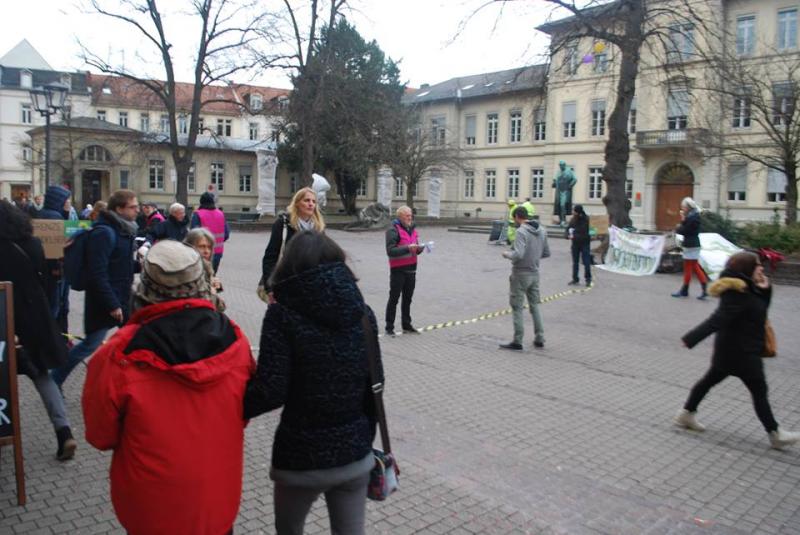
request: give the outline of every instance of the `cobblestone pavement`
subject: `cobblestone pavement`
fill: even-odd
[[[783,452],[770,450],[743,384],[731,378],[713,390],[699,413],[708,430],[701,435],[674,428],[669,421],[709,362],[710,340],[690,352],[681,346],[678,337],[712,311],[716,303],[673,299],[668,294],[679,286],[678,276],[627,277],[596,270],[593,290],[557,298],[543,305],[547,347],[517,353],[497,350],[497,344],[511,340],[511,318],[504,316],[428,332],[380,339],[387,381],[387,407],[393,442],[402,470],[400,491],[385,502],[368,504],[368,533],[393,534],[537,534],[800,533],[800,447]],[[56,440],[30,382],[23,378],[21,386],[28,506],[16,507],[10,449],[4,448],[0,470],[0,533],[121,533],[109,501],[107,474],[110,454],[95,451],[81,439],[76,460],[61,464],[53,459]],[[487,244],[485,235],[449,233],[443,228],[422,228],[423,238],[436,240],[435,252],[422,257],[413,311],[416,326],[472,318],[507,307],[508,262],[500,257],[501,248]],[[770,315],[779,339],[780,356],[766,363],[775,415],[786,429],[800,428],[800,375],[799,288],[777,287]],[[266,234],[237,234],[229,241],[221,270],[230,316],[241,325],[256,346],[264,307],[254,295]],[[273,533],[272,493],[267,471],[277,413],[254,419],[247,429],[244,489],[236,533]],[[381,232],[329,232],[348,252],[367,300],[381,319],[389,285]],[[543,262],[542,296],[563,292],[570,277],[567,242],[553,240],[553,257]],[[80,366],[64,387],[76,437],[83,435],[79,396],[85,369]],[[306,533],[328,533],[327,515],[321,499],[311,512]],[[73,326],[80,326],[81,294],[73,293]]]

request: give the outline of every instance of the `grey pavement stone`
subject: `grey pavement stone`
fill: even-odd
[[[716,303],[668,298],[680,283],[678,276],[626,277],[595,270],[593,290],[559,297],[542,305],[547,343],[543,350],[533,349],[530,322],[526,326],[526,348],[519,353],[497,351],[497,344],[511,339],[511,318],[507,315],[423,333],[380,339],[387,379],[386,403],[391,431],[401,470],[401,490],[384,503],[367,503],[368,533],[405,534],[688,534],[800,533],[800,450],[772,451],[754,414],[747,390],[733,378],[713,389],[699,410],[708,431],[699,435],[671,427],[670,420],[709,363],[710,340],[690,352],[681,347],[679,336],[710,314]],[[80,445],[75,460],[64,464],[53,460],[56,439],[30,381],[20,379],[29,506],[16,507],[10,450],[4,450],[0,473],[0,533],[123,533],[111,508],[108,490],[109,453],[95,451],[84,442],[79,394],[86,370],[79,366],[64,386],[67,406]],[[500,257],[501,248],[487,244],[484,236],[449,233],[443,228],[420,228],[422,238],[436,240],[436,251],[422,256],[412,313],[417,327],[473,318],[508,308],[508,262]],[[780,345],[780,356],[766,363],[772,405],[782,427],[800,428],[800,355],[800,331],[795,327],[800,307],[800,288],[776,287],[770,314]],[[254,295],[267,234],[238,234],[228,242],[221,270],[229,316],[241,326],[257,350],[264,306]],[[273,434],[279,415],[275,413],[257,418],[247,427],[242,501],[235,533],[273,534],[272,486],[268,476]],[[365,298],[382,322],[388,289],[388,271],[381,232],[349,233],[329,231],[347,252]],[[564,293],[570,270],[566,241],[551,240],[553,256],[542,263],[542,296]],[[305,533],[327,533],[330,525],[322,498],[310,512]],[[73,292],[71,322],[74,332],[81,332],[82,294]]]

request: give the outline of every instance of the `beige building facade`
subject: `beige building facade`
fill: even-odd
[[[759,68],[776,64],[771,87],[796,86],[800,80],[800,68],[791,74],[776,65],[792,61],[799,67],[797,2],[728,1],[694,2],[704,23],[676,25],[669,17],[654,21],[672,41],[666,48],[643,47],[634,105],[628,121],[631,149],[625,185],[635,227],[650,229],[671,229],[677,221],[680,199],[692,195],[703,208],[720,212],[738,221],[770,220],[785,208],[785,176],[758,163],[721,149],[721,145],[748,145],[750,152],[770,151],[769,141],[755,119],[756,108],[706,90],[715,74],[706,60],[710,55],[725,56],[734,62],[750,62]],[[613,110],[619,63],[613,45],[583,37],[555,47],[550,64],[458,78],[419,89],[405,99],[424,110],[424,127],[441,130],[447,141],[470,153],[467,170],[444,177],[442,215],[470,214],[498,218],[506,214],[506,201],[530,199],[547,220],[553,214],[553,179],[561,159],[574,169],[578,180],[573,192],[573,202],[583,204],[589,214],[606,213],[602,201],[606,189],[601,177],[608,131],[607,120]],[[552,36],[553,44],[563,40],[564,20],[540,27]],[[781,105],[780,94],[765,97]],[[679,9],[681,2],[663,2]]]

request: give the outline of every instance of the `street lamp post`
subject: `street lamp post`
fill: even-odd
[[[50,185],[50,117],[64,107],[65,100],[69,89],[65,84],[57,83],[51,83],[44,86],[35,88],[30,90],[31,99],[34,109],[46,118],[45,131],[45,188]]]

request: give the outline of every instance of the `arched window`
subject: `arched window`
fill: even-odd
[[[90,145],[80,152],[79,161],[100,162],[108,162],[112,161],[111,153],[106,149],[99,145]]]

